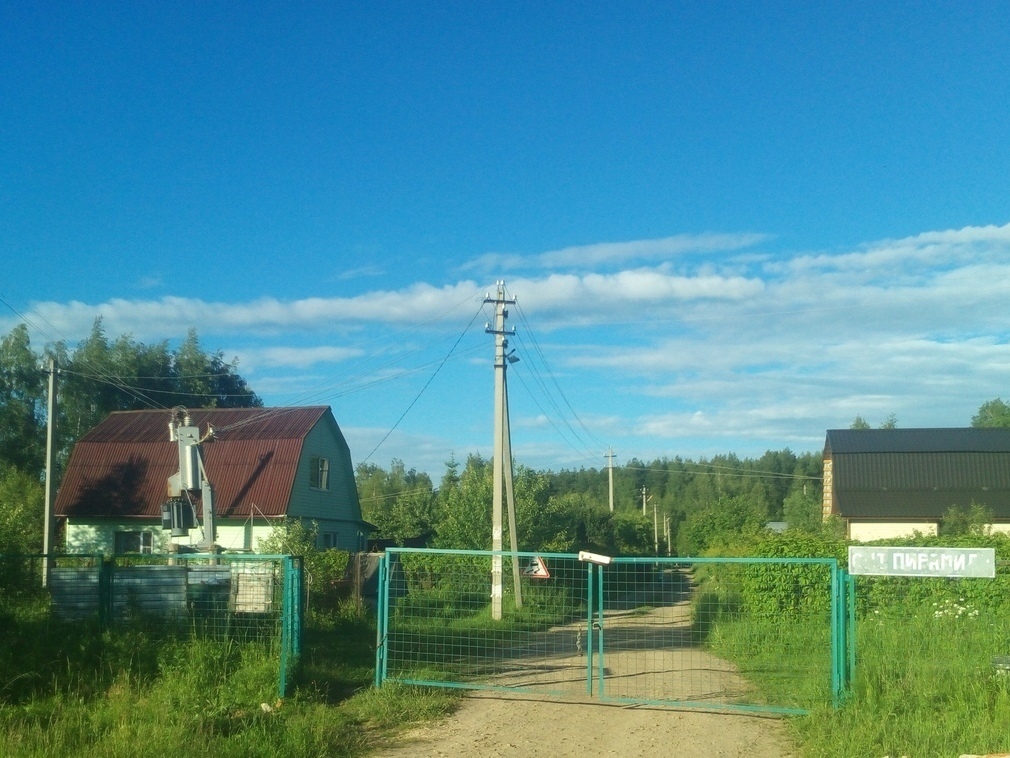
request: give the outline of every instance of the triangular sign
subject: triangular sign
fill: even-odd
[[[550,574],[543,559],[538,556],[533,556],[521,575],[536,578],[550,578]]]

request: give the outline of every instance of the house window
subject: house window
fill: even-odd
[[[337,548],[339,543],[338,534],[337,532],[326,532],[322,534],[323,540],[323,545],[324,549],[330,549]]]
[[[310,486],[314,489],[329,490],[329,459],[321,457],[312,457],[310,461]]]
[[[129,553],[140,554],[153,554],[153,534],[149,531],[117,531],[114,536],[114,550],[116,554],[125,554]]]

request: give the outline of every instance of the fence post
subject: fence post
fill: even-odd
[[[94,558],[98,571],[98,605],[99,623],[102,628],[109,627],[114,623],[114,612],[113,589],[114,579],[113,575],[115,570],[113,556],[107,560],[103,554],[95,554]]]
[[[596,639],[598,650],[598,697],[602,700],[605,694],[604,689],[604,610],[604,565],[596,565],[598,582],[597,591],[597,632]]]
[[[848,643],[849,665],[846,686],[847,692],[851,693],[853,684],[855,679],[856,663],[857,630],[856,587],[856,577],[846,572],[848,601]]]
[[[387,623],[388,609],[389,552],[387,551],[382,554],[379,567],[376,633],[376,662],[375,687],[381,686],[385,677],[386,645],[386,637],[385,632]]]
[[[282,558],[283,576],[282,580],[283,594],[281,629],[281,641],[279,681],[279,697],[286,697],[290,669],[295,667],[301,651],[302,615],[302,581],[303,575],[301,557],[285,556]]]
[[[586,639],[587,667],[586,679],[587,695],[591,697],[593,688],[594,640],[594,564],[586,561],[587,581],[587,615],[586,624],[587,628]]]

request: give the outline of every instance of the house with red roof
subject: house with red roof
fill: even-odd
[[[285,519],[296,519],[316,528],[319,549],[363,550],[372,527],[362,519],[349,448],[329,406],[278,408],[205,409],[188,411],[191,424],[199,428],[204,440],[200,445],[206,477],[213,489],[217,544],[224,550],[257,551],[258,543]],[[114,412],[75,444],[56,497],[55,514],[64,527],[67,553],[164,553],[171,542],[192,547],[204,540],[199,522],[183,536],[173,537],[162,526],[162,506],[170,497],[169,481],[180,469],[179,446],[169,437],[174,410]],[[200,503],[193,502],[193,514],[200,514]]]

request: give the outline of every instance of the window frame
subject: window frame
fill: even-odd
[[[329,475],[330,471],[328,458],[321,456],[311,456],[310,460],[309,485],[311,489],[322,491],[329,491]]]
[[[154,545],[153,532],[149,530],[134,530],[118,530],[114,532],[113,547],[114,555],[154,555]],[[121,547],[133,548],[135,539],[137,550],[127,549],[121,549]],[[123,544],[129,539],[129,545]]]

